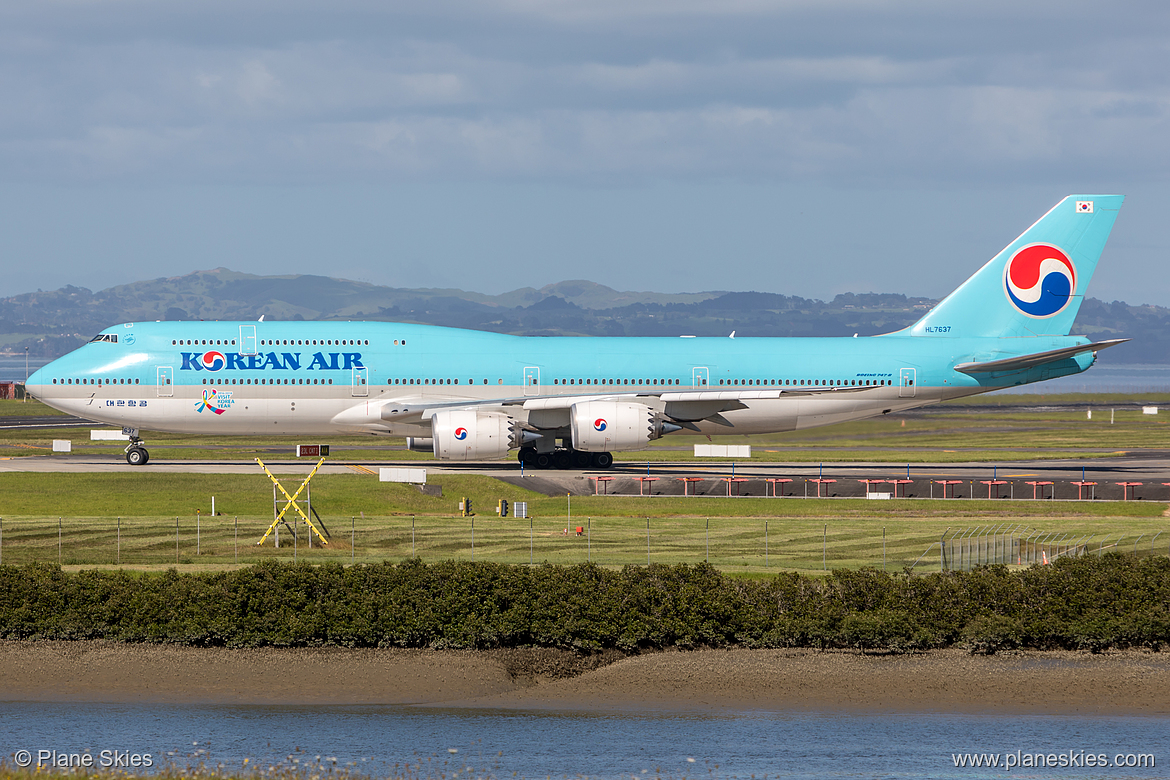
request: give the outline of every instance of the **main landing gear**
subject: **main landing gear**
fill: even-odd
[[[132,436],[129,444],[125,451],[126,459],[129,465],[136,466],[146,465],[149,460],[149,453],[147,449],[142,446],[142,439],[136,436]]]
[[[534,447],[521,448],[518,454],[518,461],[527,468],[546,469],[553,468],[562,469],[579,468],[609,469],[613,463],[613,455],[608,452],[599,452],[593,453],[578,451],[571,449],[558,449],[550,453],[538,453]]]

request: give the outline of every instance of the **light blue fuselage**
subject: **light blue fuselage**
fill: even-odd
[[[669,433],[746,434],[777,432],[859,419],[977,393],[1077,373],[1093,365],[1097,349],[1115,345],[1068,335],[1124,198],[1116,195],[1070,195],[1062,200],[912,326],[892,334],[860,338],[558,338],[521,337],[420,325],[371,322],[232,322],[134,323],[110,327],[86,346],[42,368],[28,380],[30,393],[58,409],[131,430],[127,459],[138,466],[148,459],[138,440],[139,431],[240,434],[315,434],[343,432],[402,435],[427,439],[436,457],[463,460],[502,456],[518,448],[520,460],[547,468],[550,454],[559,465],[610,465],[610,451],[635,450]]]
[[[476,399],[657,394],[667,391],[779,390],[779,397],[747,401],[748,408],[723,413],[732,426],[700,422],[703,432],[732,434],[774,432],[852,419],[1084,371],[1094,360],[1091,352],[1037,368],[976,377],[953,370],[956,364],[1087,343],[1086,339],[1066,336],[1037,339],[918,337],[897,334],[852,338],[653,338],[522,337],[413,324],[320,322],[316,323],[165,322],[124,324],[102,331],[119,341],[94,341],[38,370],[29,380],[29,392],[60,410],[113,425],[171,432],[241,434],[288,434],[360,431],[405,435],[421,433],[417,425],[382,422],[375,407],[397,398],[420,404]]]

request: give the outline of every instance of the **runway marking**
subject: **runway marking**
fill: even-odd
[[[93,427],[93,423],[55,423],[53,424],[28,424],[6,425],[0,426],[0,429],[7,430],[12,429],[47,428],[82,427]]]
[[[376,475],[379,473],[362,465],[350,464],[345,464],[346,467],[360,474]]]

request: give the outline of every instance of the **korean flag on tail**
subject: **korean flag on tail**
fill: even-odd
[[[1076,209],[1077,213],[1093,213],[1094,209],[1094,205],[1093,201],[1076,201]]]

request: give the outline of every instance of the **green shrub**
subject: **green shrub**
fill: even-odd
[[[1018,620],[1003,615],[983,614],[973,619],[962,631],[962,639],[972,654],[982,654],[991,655],[999,651],[1019,648],[1022,643],[1023,630]]]
[[[355,566],[266,563],[225,573],[134,575],[99,569],[70,574],[50,565],[0,566],[0,637],[15,639],[106,639],[205,646],[300,646],[476,648],[542,646],[584,651],[706,647],[711,646],[850,648],[866,651],[902,652],[962,644],[974,652],[991,653],[1010,648],[1079,648],[1097,652],[1112,647],[1160,648],[1170,637],[1170,560],[1109,555],[1102,558],[1060,559],[1056,564],[1011,572],[1003,566],[919,576],[873,571],[839,571],[822,580],[786,573],[760,581],[731,578],[706,565],[656,565],[614,571],[591,565],[532,567],[450,561],[429,565],[414,561]]]

